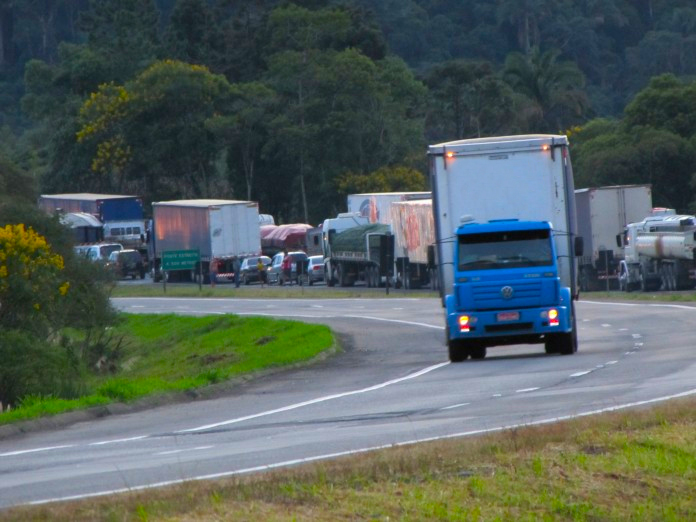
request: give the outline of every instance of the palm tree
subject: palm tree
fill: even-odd
[[[507,56],[503,73],[503,77],[516,93],[523,95],[528,101],[526,119],[533,125],[541,126],[540,131],[559,131],[583,119],[589,104],[587,96],[584,91],[585,77],[574,62],[558,61],[560,51],[553,49],[541,53],[538,47],[533,47],[529,55],[518,53],[511,53]]]

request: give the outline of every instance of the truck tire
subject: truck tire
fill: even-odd
[[[469,353],[462,340],[454,339],[450,339],[449,334],[449,329],[450,328],[446,327],[446,342],[448,349],[449,360],[454,363],[465,361],[468,357]]]
[[[338,283],[340,287],[344,287],[347,286],[347,282],[345,274],[345,271],[343,263],[338,263],[337,267],[336,267]]]

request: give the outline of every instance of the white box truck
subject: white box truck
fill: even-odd
[[[261,255],[260,230],[257,202],[246,201],[207,199],[157,202],[153,203],[153,218],[154,234],[151,234],[155,260],[155,280],[159,280],[161,261],[163,252],[190,250],[198,250],[201,266],[190,271],[169,275],[171,281],[174,276],[181,280],[195,280],[200,273],[205,281],[209,279],[210,261],[216,260],[220,277],[233,273],[235,261],[241,261],[244,257]]]
[[[579,283],[581,291],[611,290],[618,287],[618,271],[620,263],[624,256],[623,249],[617,244],[616,236],[622,232],[628,224],[641,221],[652,212],[652,196],[651,185],[646,185],[622,185],[576,189],[575,194],[579,235],[583,237],[584,255],[579,258]]]
[[[573,354],[577,349],[576,319],[573,300],[578,297],[576,255],[582,254],[582,240],[576,236],[576,217],[573,179],[567,137],[560,135],[521,135],[464,140],[432,145],[428,149],[443,301],[446,311],[446,338],[451,362],[485,358],[487,346],[543,343],[547,353]]]

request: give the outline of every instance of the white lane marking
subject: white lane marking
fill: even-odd
[[[411,321],[356,315],[334,315],[336,314],[324,315],[296,314],[289,313],[272,314],[261,312],[231,312],[229,313],[242,316],[266,316],[280,318],[300,318],[323,319],[348,318],[362,319],[369,320],[411,325],[440,330],[444,330],[444,326],[439,326],[430,324]]]
[[[582,376],[590,373],[594,370],[585,370],[587,371],[583,371],[572,374],[569,377],[573,378]]]
[[[618,361],[617,360],[613,360],[608,362],[604,364],[608,365],[613,365],[618,363]]]
[[[610,324],[605,323],[601,325],[603,327],[608,328],[606,327],[611,327],[611,324]]]
[[[97,446],[118,443],[127,442],[145,439],[149,436],[146,435],[142,435],[140,436],[136,436],[128,438],[117,439],[95,442],[90,443],[87,445],[93,446]]]
[[[384,382],[364,388],[317,398],[262,412],[228,420],[176,431],[175,433],[185,433],[202,431],[241,422],[252,419],[284,412],[327,401],[345,397],[369,392],[384,388],[388,386],[416,378],[447,365],[450,364],[450,361],[433,365],[403,377]]]
[[[634,307],[638,307],[642,306],[647,307],[667,307],[696,311],[696,306],[681,305],[673,304],[647,303],[629,303],[611,302],[583,300],[582,302],[593,304],[602,305],[619,306]]]
[[[180,449],[155,453],[155,455],[169,455],[187,452],[204,450],[209,449],[215,447],[211,445],[209,446],[203,446],[186,449]]]
[[[492,397],[497,398],[503,397],[502,396],[502,394],[498,393],[494,394],[493,393]]]
[[[314,304],[310,306],[312,307],[310,308],[324,308],[324,306],[322,305],[318,305]]]
[[[59,449],[70,448],[75,447],[75,445],[62,445],[58,446],[54,446],[24,450],[20,450],[2,453],[0,453],[0,457],[4,457],[21,455],[26,454],[39,452],[50,451]]]
[[[632,337],[635,339],[639,339],[642,338],[642,335],[640,334],[634,333],[633,335],[632,333]]]
[[[333,459],[340,457],[360,454],[379,450],[442,440],[473,436],[528,427],[555,423],[568,420],[652,404],[689,396],[696,394],[696,388],[688,391],[672,395],[597,409],[579,413],[516,424],[506,425],[426,438],[409,440],[395,443],[319,455],[298,459],[287,460],[254,467],[191,477],[142,485],[71,496],[50,498],[29,502],[28,505],[39,505],[54,502],[61,502],[156,488],[196,481],[209,480],[265,471],[307,463]]]
[[[470,403],[466,402],[468,403],[462,403],[456,404],[449,406],[441,408],[439,409],[442,410],[447,410],[465,406],[469,405]]]
[[[518,390],[517,389],[515,393],[525,393],[535,391],[541,388],[537,387],[530,387],[532,388],[527,388]]]
[[[145,306],[143,305],[131,305],[131,308],[145,308]]]
[[[621,328],[617,331],[623,332],[624,331],[628,331],[628,328]]]
[[[373,320],[377,321],[390,322],[402,324],[406,324],[414,326],[418,326],[440,330],[444,330],[444,326],[440,326],[424,323],[411,321],[391,319],[382,318],[366,316],[352,315],[346,315],[343,317],[353,318]]]

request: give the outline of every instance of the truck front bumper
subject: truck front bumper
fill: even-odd
[[[447,324],[450,339],[477,339],[487,341],[492,345],[499,344],[511,344],[537,342],[543,341],[543,336],[556,333],[567,333],[572,331],[572,321],[569,307],[563,306],[469,312],[458,310],[448,311]]]

